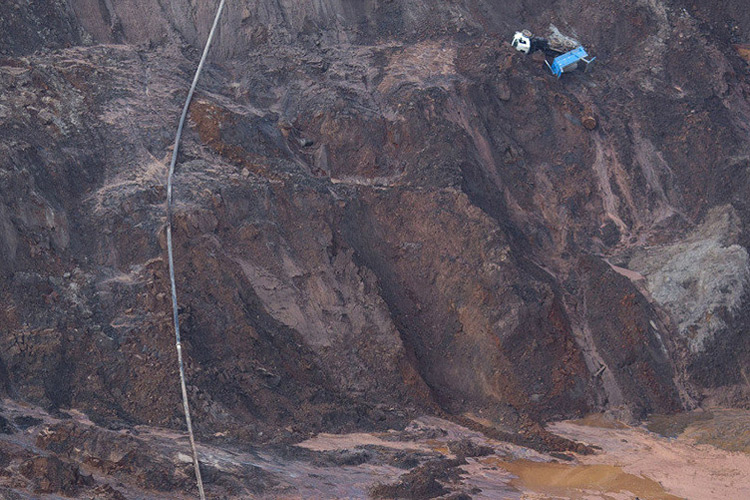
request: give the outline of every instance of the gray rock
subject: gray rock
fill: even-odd
[[[677,324],[680,332],[687,340],[691,351],[695,353],[703,351],[707,342],[727,327],[723,316],[736,314],[750,278],[750,259],[746,249],[737,244],[741,228],[740,221],[732,206],[726,206],[712,208],[701,224],[684,238],[674,243],[640,250],[631,259],[629,267],[643,274],[647,279],[647,288],[655,300],[669,310]]]

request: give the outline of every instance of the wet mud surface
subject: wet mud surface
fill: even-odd
[[[661,487],[666,498],[710,499],[715,498],[742,498],[750,494],[750,456],[747,452],[747,430],[750,425],[750,412],[737,410],[713,409],[699,414],[679,414],[668,417],[655,418],[648,426],[611,428],[577,425],[573,422],[555,423],[549,429],[566,437],[593,444],[602,449],[597,454],[580,458],[580,463],[590,466],[597,465],[615,465],[625,473],[646,478]],[[650,428],[665,434],[649,432]]]
[[[750,449],[747,444],[750,411],[714,409],[702,413],[655,417],[648,426],[669,436],[650,431],[645,425],[633,427],[602,414],[592,414],[581,420],[552,423],[547,430],[573,441],[583,443],[593,451],[585,454],[542,452],[498,440],[446,420],[425,416],[411,422],[405,429],[374,433],[320,434],[296,444],[238,447],[220,436],[198,445],[208,494],[216,497],[271,499],[321,498],[332,499],[358,498],[595,499],[682,499],[741,498],[750,492]],[[5,400],[2,409],[3,426],[0,435],[0,493],[6,498],[62,498],[135,499],[193,498],[194,492],[186,435],[143,425],[121,430],[103,430],[77,411],[54,415]]]

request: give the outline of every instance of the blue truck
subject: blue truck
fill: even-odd
[[[552,64],[545,60],[545,62],[553,74],[559,78],[561,77],[563,73],[572,71],[578,68],[578,62],[585,62],[587,66],[597,58],[595,57],[587,60],[588,54],[583,46],[580,46],[575,49],[558,56],[554,58]]]
[[[550,69],[553,74],[559,78],[565,73],[570,72],[578,68],[580,62],[586,63],[586,67],[597,58],[595,57],[590,59],[588,54],[584,47],[574,40],[567,37],[562,38],[558,37],[554,40],[549,40],[539,37],[535,37],[529,32],[525,30],[521,32],[516,32],[511,43],[516,50],[529,54],[539,51],[544,53],[547,57],[553,57],[552,63],[545,59],[545,63]]]

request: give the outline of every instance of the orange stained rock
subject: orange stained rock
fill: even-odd
[[[740,56],[748,62],[750,63],[750,44],[736,44],[732,46],[737,50],[737,51]]]

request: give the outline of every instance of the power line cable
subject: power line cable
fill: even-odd
[[[205,496],[191,419],[186,386],[186,380],[183,362],[175,278],[172,239],[172,191],[174,171],[178,155],[178,151],[185,120],[187,116],[191,100],[201,73],[226,0],[221,0],[201,58],[186,99],[176,134],[167,181],[167,247],[173,316],[182,398],[184,413],[192,451],[193,462],[200,499],[205,500]]]

